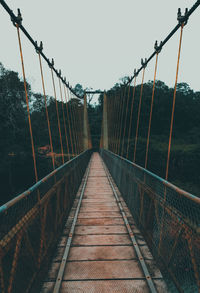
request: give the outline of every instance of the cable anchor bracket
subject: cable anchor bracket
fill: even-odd
[[[52,70],[54,66],[54,60],[53,57],[51,63],[49,60],[49,66]]]
[[[162,48],[162,42],[161,40],[160,45],[158,45],[158,41],[156,39],[154,47],[156,53],[159,54],[161,52]]]
[[[146,57],[144,61],[142,57],[141,62],[141,64],[144,70],[146,68],[147,64],[147,59]]]
[[[134,71],[134,76],[132,77],[137,77],[138,76],[138,72],[135,68]]]
[[[189,16],[188,15],[188,8],[185,8],[185,13],[186,14],[182,15],[181,10],[181,8],[178,8],[177,17],[177,19],[180,25],[181,24],[183,26],[185,26],[187,24]]]
[[[35,45],[36,53],[39,54],[43,51],[43,43],[41,40],[40,45],[39,47],[36,40],[35,42]]]
[[[23,20],[21,12],[19,8],[17,9],[18,13],[16,17],[13,12],[14,17],[11,16],[11,20],[14,26],[17,27],[18,26],[19,28],[22,24],[22,20]]]

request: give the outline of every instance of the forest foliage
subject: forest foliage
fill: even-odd
[[[24,89],[24,85],[17,72],[5,69],[0,62],[0,138],[1,163],[0,167],[1,189],[2,193],[0,203],[1,205],[34,184],[34,174],[26,107]],[[200,143],[200,92],[195,92],[185,83],[178,83],[177,92],[172,145],[169,174],[169,180],[181,187],[197,195],[200,193],[200,174],[199,170],[200,160],[200,155],[199,151]],[[164,178],[165,172],[171,114],[173,92],[173,88],[169,88],[164,82],[157,80],[156,83],[149,154],[148,167],[149,170]],[[41,93],[34,93],[31,89],[31,85],[27,83],[28,94],[30,106],[34,140],[36,148],[36,157],[38,166],[39,178],[42,178],[52,170],[51,158],[42,155],[37,151],[41,147],[49,145],[48,129],[45,114],[44,99]],[[150,107],[152,92],[152,80],[144,84],[141,112],[138,143],[137,148],[136,163],[144,166]],[[98,150],[101,133],[103,100],[103,94],[99,98],[99,104],[88,104],[88,112],[93,145]],[[55,106],[55,100],[48,96],[47,101],[51,127],[54,150],[56,153],[60,153],[59,136],[57,125]],[[140,85],[138,85],[135,92],[134,113],[132,122],[129,152],[129,160],[133,160],[133,153],[135,138],[136,121],[139,99]],[[124,85],[123,82],[116,85],[107,92],[108,99],[118,96]],[[130,111],[133,94],[133,88],[131,85],[127,121],[130,117]],[[74,99],[67,103],[71,106],[82,107],[82,102]],[[79,94],[84,92],[82,86],[78,84],[75,88]],[[127,144],[128,130],[125,130],[125,151]],[[61,127],[62,134],[64,132],[62,115],[60,115]],[[59,110],[61,114],[61,102],[58,102]],[[61,162],[57,159],[56,166],[59,166]]]
[[[0,110],[0,143],[1,163],[0,167],[1,191],[0,204],[7,202],[15,196],[23,192],[35,183],[35,178],[31,145],[26,102],[24,90],[24,84],[21,80],[17,72],[5,69],[0,62],[0,101],[1,105]],[[43,95],[39,93],[35,93],[31,90],[31,86],[27,81],[27,86],[33,135],[36,155],[36,161],[39,180],[41,179],[53,170],[51,157],[41,152],[41,148],[50,150],[49,134],[45,110],[45,104]],[[56,168],[62,164],[60,153],[61,153],[59,133],[57,119],[55,100],[53,97],[47,96],[47,105],[49,116],[52,137],[53,149],[54,153],[59,155],[55,159]],[[71,99],[68,103],[69,111],[74,113],[76,108],[80,109],[83,105],[82,101],[75,99]],[[58,109],[62,134],[65,134],[62,110],[62,103],[58,100]],[[65,136],[63,135],[62,140],[64,151],[65,163],[68,159]],[[70,116],[69,123],[66,128],[68,138],[69,136],[69,124],[72,128],[72,116]],[[69,152],[71,158],[72,156],[72,147],[69,142]],[[80,122],[83,118],[81,112],[76,111],[80,116]]]
[[[200,160],[200,92],[196,92],[191,89],[187,83],[178,83],[177,88],[174,121],[173,126],[171,151],[169,169],[169,181],[190,192],[199,195],[200,193],[200,174],[199,170]],[[155,90],[150,139],[148,161],[147,169],[165,179],[167,155],[169,140],[170,127],[174,89],[167,86],[163,81],[157,80],[155,84]],[[147,139],[152,95],[153,82],[149,81],[143,85],[143,91],[139,126],[136,159],[136,163],[144,167],[145,161]],[[128,155],[128,159],[132,161],[134,152],[137,119],[140,91],[141,85],[137,85],[135,90],[133,112],[133,117],[131,123],[131,130],[129,150]],[[120,148],[120,154],[126,157],[128,130],[132,99],[133,101],[133,88],[131,85],[130,90],[130,97],[128,107],[127,122],[125,132],[123,155],[121,152],[122,148]],[[117,84],[107,93],[108,99],[117,99],[124,86],[123,84]],[[125,126],[125,113],[122,120],[122,126]],[[123,99],[127,102],[128,89]],[[100,96],[100,102],[101,104],[104,96]],[[124,107],[127,106],[125,101]],[[120,136],[122,141],[123,135]]]

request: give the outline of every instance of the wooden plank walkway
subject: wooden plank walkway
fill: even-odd
[[[53,292],[73,292],[101,293],[114,292],[119,293],[123,292],[127,293],[134,292],[140,293],[153,292],[168,292],[161,274],[154,261],[143,238],[135,226],[134,222],[127,207],[98,154],[94,153],[91,159],[88,174],[84,179],[82,186],[83,191],[83,196],[81,200],[81,189],[80,189],[70,216],[67,223],[55,257],[47,278],[44,283],[42,293]],[[74,219],[77,211],[77,217],[70,247],[69,246],[69,227]],[[77,209],[79,201],[81,203],[79,211]],[[138,254],[137,247],[142,255]],[[63,273],[59,278],[59,272]],[[66,250],[68,254],[66,258]],[[127,218],[130,224],[127,223]]]

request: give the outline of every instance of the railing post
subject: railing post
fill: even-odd
[[[104,149],[108,149],[108,118],[107,114],[108,116],[107,107],[107,96],[105,92],[104,93],[103,110],[103,115],[102,132],[102,146]]]

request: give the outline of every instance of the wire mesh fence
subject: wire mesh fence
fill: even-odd
[[[200,256],[199,252],[200,248],[200,199],[178,188],[166,181],[143,168],[109,151],[101,150],[101,155],[125,200],[137,224],[149,246],[164,276],[170,292],[200,292]]]
[[[52,254],[66,219],[68,216],[91,155],[91,151],[88,150],[66,163],[33,186],[27,191],[6,204],[0,207],[0,291],[3,293],[8,293],[29,292],[33,283],[45,265]]]

